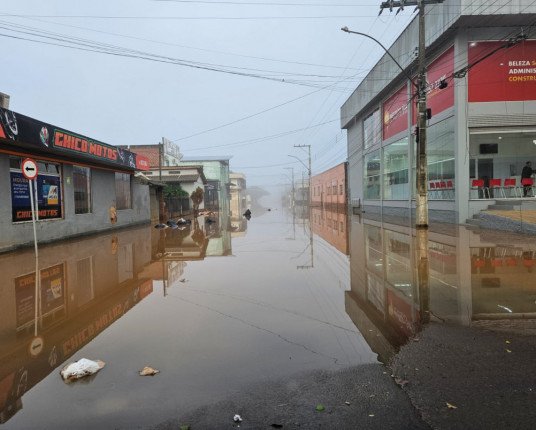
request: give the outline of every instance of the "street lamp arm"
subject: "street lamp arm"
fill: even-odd
[[[372,40],[378,44],[394,62],[397,65],[407,78],[415,87],[418,87],[417,84],[409,75],[405,70],[392,55],[386,47],[379,41],[373,37],[365,33],[350,30],[347,26],[341,28],[341,30],[347,33],[350,33],[360,35],[368,38]]]
[[[289,155],[288,155],[289,157],[297,159],[307,170],[308,171],[309,171],[309,167],[299,158],[297,156]]]

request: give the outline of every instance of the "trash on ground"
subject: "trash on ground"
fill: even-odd
[[[351,403],[348,401],[346,401],[345,404],[349,406]]]
[[[506,349],[507,354],[508,353],[511,353],[512,351],[508,349]]]
[[[403,387],[409,383],[409,381],[405,379],[399,377],[395,377],[395,383],[400,386]]]
[[[507,344],[508,344],[512,343],[508,340],[505,340],[506,345]]]
[[[155,225],[155,228],[160,229],[164,229],[169,227],[165,224],[160,223],[160,224]]]
[[[233,421],[237,423],[242,422],[242,419],[240,415],[236,414],[235,414],[233,418]]]
[[[147,366],[145,366],[139,373],[140,376],[153,376],[158,373],[160,373],[160,371],[151,367]]]
[[[272,423],[271,426],[273,428],[283,428],[283,425],[281,424],[276,423]]]
[[[188,281],[184,278],[183,278],[178,281],[182,283],[184,283]]]
[[[446,402],[446,404],[449,410],[450,409],[457,409],[457,406],[454,405],[450,403]]]
[[[316,407],[316,411],[321,412],[325,410],[325,409],[324,405],[320,404],[319,403]]]
[[[65,381],[71,381],[87,376],[97,373],[100,370],[105,366],[104,362],[100,360],[91,360],[83,358],[75,362],[64,366],[60,373],[62,377]]]
[[[372,414],[367,415],[370,417],[374,417],[376,415]]]

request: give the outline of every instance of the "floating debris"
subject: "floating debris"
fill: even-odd
[[[66,365],[60,372],[62,378],[66,381],[71,381],[85,377],[96,373],[100,370],[105,366],[104,362],[100,360],[91,360],[83,358],[76,362]]]
[[[160,371],[151,367],[147,366],[145,366],[139,373],[140,376],[153,376],[160,372]]]
[[[457,409],[457,406],[454,405],[450,403],[446,402],[446,404],[449,410],[450,409]]]
[[[235,414],[233,418],[233,421],[236,423],[238,423],[242,422],[242,419],[240,415],[236,414]]]

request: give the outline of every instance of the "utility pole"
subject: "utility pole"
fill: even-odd
[[[418,101],[418,116],[416,134],[417,157],[416,162],[416,187],[417,191],[416,200],[416,228],[428,228],[428,213],[427,180],[428,175],[427,162],[427,136],[426,132],[427,120],[427,102],[426,63],[425,48],[426,50],[425,27],[425,4],[435,4],[442,3],[444,0],[431,0],[395,1],[391,0],[380,3],[380,13],[387,8],[391,11],[395,8],[398,8],[397,14],[407,6],[416,6],[419,11],[419,33],[418,56],[418,76],[416,85]]]
[[[308,184],[309,190],[308,201],[310,204],[311,200],[311,145],[294,145],[294,147],[301,148],[307,147],[308,149]]]
[[[291,170],[292,179],[291,200],[291,207],[293,208],[295,205],[295,187],[294,172],[294,168],[292,167],[285,167],[286,170]]]

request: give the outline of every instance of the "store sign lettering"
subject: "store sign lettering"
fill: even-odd
[[[383,139],[385,140],[393,136],[402,131],[407,129],[408,125],[408,99],[406,86],[403,87],[383,103]]]
[[[477,63],[468,71],[468,102],[492,102],[536,100],[536,53],[536,41],[525,41],[508,48],[503,48],[504,42],[499,41],[495,42],[478,42],[469,44],[468,64]],[[497,49],[499,50],[480,62],[477,61]]]
[[[98,158],[105,158],[112,161],[116,161],[118,157],[117,154],[117,149],[95,142],[91,140],[68,134],[68,133],[56,130],[54,134],[54,147],[67,149],[73,151],[88,154]]]

